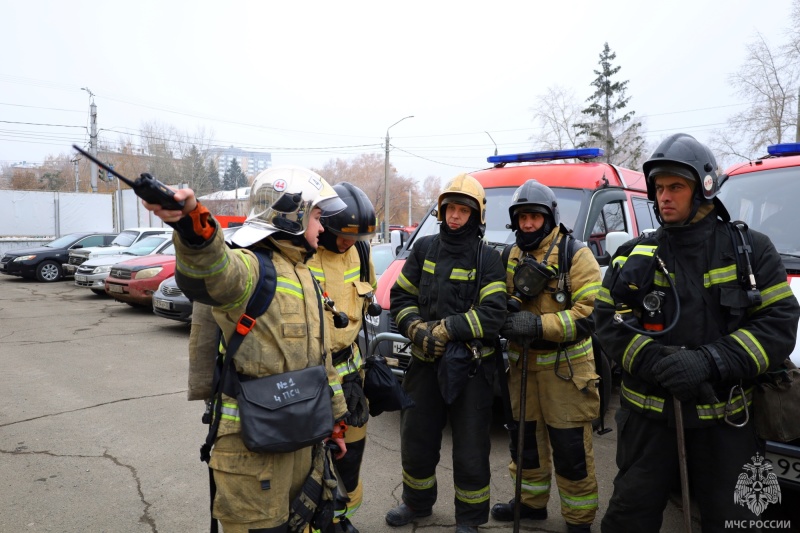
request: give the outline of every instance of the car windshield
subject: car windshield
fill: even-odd
[[[80,237],[74,234],[70,234],[56,239],[44,245],[44,246],[52,248],[67,248]]]
[[[496,243],[505,244],[514,242],[514,235],[506,226],[510,222],[508,209],[516,187],[486,189],[486,196],[487,200],[486,241]],[[552,188],[557,198],[560,219],[563,224],[570,228],[574,227],[581,206],[583,191],[578,189]],[[423,236],[432,234],[438,231],[438,223],[435,217],[429,215],[425,219],[416,235],[415,240]]]
[[[111,244],[112,245],[128,247],[135,241],[139,233],[135,231],[126,231],[121,232],[117,237],[115,237]]]
[[[148,255],[156,249],[160,245],[170,237],[167,236],[151,236],[153,237],[148,237],[140,241],[135,245],[126,251],[125,254],[140,256]]]
[[[175,255],[175,251],[174,244],[170,243],[169,246],[166,247],[160,250],[158,253],[164,255]]]
[[[786,254],[800,254],[800,233],[796,226],[797,216],[796,201],[800,196],[800,167],[791,167],[754,172],[732,176],[722,186],[718,197],[730,213],[731,219],[744,221],[750,228],[768,235],[779,252]]]
[[[388,267],[394,258],[390,246],[379,245],[372,248],[372,259],[376,276],[380,276]]]

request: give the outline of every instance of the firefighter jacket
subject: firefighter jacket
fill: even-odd
[[[538,365],[534,370],[553,369],[557,358],[568,358],[571,363],[593,357],[591,335],[591,317],[594,307],[595,298],[601,287],[599,265],[588,247],[582,246],[572,254],[570,239],[557,227],[541,241],[537,249],[529,252],[522,252],[517,245],[513,245],[506,266],[506,287],[509,294],[514,294],[514,272],[523,253],[532,256],[539,264],[545,261],[559,275],[559,269],[567,269],[562,289],[566,292],[567,300],[559,304],[555,297],[559,289],[559,277],[552,278],[541,293],[532,299],[522,298],[521,308],[542,317],[542,339],[533,341],[528,352],[531,363]],[[507,346],[509,361],[516,362],[521,355],[521,346],[510,339]],[[573,257],[568,261],[562,259],[560,250],[564,250],[565,255]],[[559,366],[566,364],[562,359]],[[563,244],[561,239],[568,239]]]
[[[346,314],[349,320],[345,328],[334,328],[333,315],[326,311],[326,328],[331,334],[334,365],[341,376],[357,371],[363,366],[363,359],[357,343],[358,335],[362,327],[366,307],[369,303],[366,297],[375,290],[376,280],[371,258],[369,262],[368,271],[369,282],[361,281],[361,260],[356,246],[352,246],[344,253],[331,252],[320,245],[315,255],[308,261],[308,267],[330,299],[334,301],[337,310]]]
[[[334,417],[340,420],[347,412],[339,378],[331,363],[329,327],[321,328],[321,299],[306,262],[308,251],[289,240],[280,240],[269,237],[255,246],[266,246],[272,250],[272,259],[277,275],[277,288],[271,304],[264,314],[256,319],[256,323],[235,354],[234,361],[237,372],[252,377],[262,377],[305,368],[322,363],[323,358],[333,396]],[[199,245],[190,245],[177,231],[173,236],[176,252],[176,280],[183,291],[194,300],[214,306],[213,314],[226,341],[231,337],[237,322],[244,312],[259,278],[259,263],[254,253],[247,249],[230,249],[225,243],[219,225],[211,238]],[[218,436],[240,432],[237,403],[235,399],[223,394],[223,407]]]
[[[390,311],[402,334],[406,334],[409,324],[415,320],[429,321],[446,319],[446,328],[451,341],[468,341],[479,339],[482,345],[481,356],[486,357],[494,354],[496,338],[506,316],[506,296],[504,271],[499,253],[476,236],[455,238],[441,231],[438,235],[424,237],[415,243],[407,260],[390,293]],[[412,355],[424,361],[432,361],[418,347],[412,344]],[[481,273],[476,272],[479,243],[481,252]],[[480,277],[480,287],[476,286]]]
[[[779,255],[767,236],[752,230],[744,232],[757,286],[761,295],[761,303],[752,303],[741,281],[746,269],[738,233],[732,224],[718,219],[715,209],[702,211],[687,225],[660,228],[653,236],[635,239],[620,247],[606,273],[594,311],[597,336],[605,349],[622,369],[621,401],[626,407],[650,417],[674,420],[673,405],[668,392],[652,378],[652,366],[663,356],[662,346],[703,348],[713,359],[721,379],[712,384],[718,402],[684,402],[684,422],[687,427],[703,427],[715,424],[725,417],[725,406],[735,422],[744,416],[744,402],[751,403],[754,378],[781,365],[794,348],[800,307],[787,282],[786,273]],[[615,322],[615,314],[641,328],[642,308],[621,303],[623,295],[613,282],[624,272],[642,265],[641,258],[651,258],[656,255],[663,260],[677,291],[680,307],[676,326],[661,337],[637,333]],[[638,283],[663,293],[663,319],[668,327],[676,314],[676,301],[668,279],[662,271],[654,268]],[[738,392],[727,403],[733,385],[742,384],[744,395]]]

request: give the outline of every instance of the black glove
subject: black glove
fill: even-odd
[[[682,349],[680,346],[663,345],[659,347],[659,352],[651,357],[644,359],[642,362],[638,364],[635,374],[636,378],[644,381],[652,385],[659,386],[661,385],[654,375],[654,367],[664,358]]]
[[[363,427],[368,420],[369,416],[367,401],[362,386],[361,377],[358,372],[352,372],[344,377],[342,381],[342,387],[345,401],[346,401],[348,412],[343,421],[349,426],[358,427]]]
[[[689,401],[697,398],[700,393],[701,385],[711,377],[713,361],[709,355],[702,349],[695,350],[681,349],[673,353],[665,356],[653,366],[653,375],[657,382],[674,396],[681,401]]]
[[[522,311],[508,314],[504,323],[500,330],[500,334],[504,337],[520,344],[540,339],[542,336],[542,322],[541,317],[536,315],[529,311]]]

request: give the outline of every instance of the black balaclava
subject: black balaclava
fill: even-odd
[[[520,229],[515,231],[516,243],[519,248],[524,251],[530,251],[535,250],[546,236],[553,230],[554,226],[553,220],[550,215],[545,215],[543,225],[537,230],[533,232],[524,232]]]
[[[440,234],[443,239],[449,242],[456,242],[461,239],[476,232],[479,226],[479,217],[477,212],[472,207],[470,217],[466,223],[460,228],[456,230],[451,230],[445,220],[442,222],[440,228]]]
[[[328,251],[339,254],[345,252],[340,252],[338,247],[336,243],[337,236],[327,229],[319,236],[318,243],[319,245],[324,247]]]

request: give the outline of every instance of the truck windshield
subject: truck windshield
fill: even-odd
[[[516,187],[500,187],[486,190],[487,205],[486,224],[486,241],[494,243],[505,244],[514,242],[514,235],[506,226],[509,222],[509,206]],[[552,188],[557,198],[560,218],[562,223],[569,228],[573,228],[577,219],[584,191],[576,189]],[[414,237],[415,241],[422,237],[439,231],[439,225],[435,217],[431,215],[427,215],[422,222],[420,228]]]
[[[732,176],[723,185],[718,196],[729,212],[732,220],[742,220],[751,228],[769,236],[778,251],[787,254],[800,254],[800,233],[797,229],[797,200],[800,196],[800,167],[790,167],[755,172]]]

